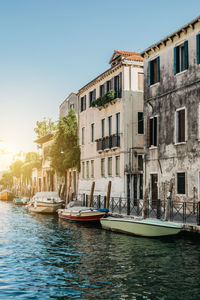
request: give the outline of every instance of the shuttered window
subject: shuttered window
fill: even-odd
[[[147,147],[156,146],[158,145],[158,126],[157,117],[152,117],[154,118],[150,118],[149,123],[149,134]]]
[[[86,163],[82,162],[82,178],[85,178],[85,164]]]
[[[95,89],[89,93],[89,105],[91,108],[92,102],[96,100],[96,89]]]
[[[91,141],[93,144],[94,140],[94,124],[95,123],[91,124]]]
[[[102,97],[104,94],[104,85],[100,85],[100,86],[99,90],[100,88],[99,93],[100,97]]]
[[[88,179],[89,177],[89,161],[87,161],[86,164],[86,175]]]
[[[94,160],[91,160],[91,178],[94,178]]]
[[[120,156],[116,156],[116,176],[120,176]]]
[[[105,159],[103,159],[105,158],[101,159],[101,176],[104,177],[105,177]]]
[[[101,121],[101,125],[102,137],[106,136],[105,135],[105,119],[102,119]]]
[[[188,55],[188,41],[185,41],[184,43],[180,45],[175,47],[174,50],[174,74],[176,74],[185,70],[188,69],[189,64]]]
[[[180,194],[185,194],[185,173],[177,173],[177,193]]]
[[[138,134],[144,134],[144,127],[143,116],[143,112],[138,112]]]
[[[112,157],[108,157],[108,176],[112,176]]]
[[[200,35],[199,33],[196,37],[196,50],[197,60],[197,64],[200,64]]]
[[[160,81],[160,57],[157,57],[157,58],[153,60],[148,62],[148,85],[151,85],[156,83]]]
[[[84,111],[85,109],[86,111],[86,95],[82,97],[81,96],[80,103],[80,112]]]
[[[181,109],[183,110],[180,110],[176,112],[177,114],[177,121],[176,119],[177,127],[177,136],[176,141],[177,143],[184,142],[185,142],[185,109]]]

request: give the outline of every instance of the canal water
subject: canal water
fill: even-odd
[[[0,202],[0,299],[135,299],[145,299],[180,300],[200,299],[200,242],[198,236],[191,237],[183,234],[175,238],[153,239],[137,237],[103,231],[99,228],[94,228],[58,220],[57,216],[34,215],[28,214],[24,207],[20,207],[10,203]]]

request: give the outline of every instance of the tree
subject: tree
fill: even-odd
[[[0,179],[0,184],[1,186],[2,184],[3,188],[11,188],[12,184],[12,176],[10,172],[5,173],[3,174],[1,180]]]
[[[21,160],[17,160],[11,164],[10,167],[10,171],[11,175],[17,178],[20,178],[21,174],[21,170],[23,163]]]
[[[67,116],[60,119],[57,128],[57,130],[54,136],[54,142],[51,148],[50,153],[51,165],[54,170],[61,176],[65,174],[66,169],[76,167],[80,170],[80,149],[78,143],[78,125],[76,116],[74,110],[70,110]]]
[[[30,181],[32,176],[32,172],[33,168],[39,168],[41,165],[41,159],[39,154],[35,152],[28,152],[26,155],[25,161],[22,166],[21,168],[21,172],[24,180]]]
[[[50,119],[52,118],[44,118],[43,121],[37,121],[36,124],[37,127],[34,128],[35,133],[37,134],[37,138],[40,138],[46,135],[47,134],[48,134],[57,129],[57,127],[55,123]]]

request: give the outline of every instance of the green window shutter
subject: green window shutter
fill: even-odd
[[[178,65],[177,58],[177,47],[174,47],[174,74],[177,74],[177,63]]]
[[[200,62],[200,35],[199,33],[196,37],[196,46],[197,60],[197,64],[199,64]]]
[[[188,59],[188,41],[185,41],[184,44],[184,69],[188,69],[189,64]]]
[[[151,61],[149,61],[148,64],[147,77],[148,82],[148,86],[152,85],[151,84]]]
[[[157,82],[160,82],[160,57],[157,57]]]

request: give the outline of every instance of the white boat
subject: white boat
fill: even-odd
[[[28,205],[27,206],[29,212],[40,213],[54,213],[63,206],[63,202],[60,198],[56,192],[37,192],[32,198]]]
[[[100,220],[101,218],[105,216],[105,215],[108,211],[108,209],[98,209],[90,207],[85,207],[73,206],[75,207],[71,207],[64,209],[59,209],[58,212],[59,218],[65,219],[73,221],[82,222],[96,222]]]
[[[29,198],[28,197],[18,198],[20,197],[15,197],[13,200],[14,204],[19,205],[24,205],[28,204],[29,200]]]
[[[156,237],[174,235],[178,234],[181,230],[182,228],[181,224],[173,223],[175,222],[163,221],[158,219],[126,218],[128,217],[121,218],[109,217],[107,218],[102,218],[100,221],[103,228],[108,230],[126,233],[136,235],[150,237]]]

